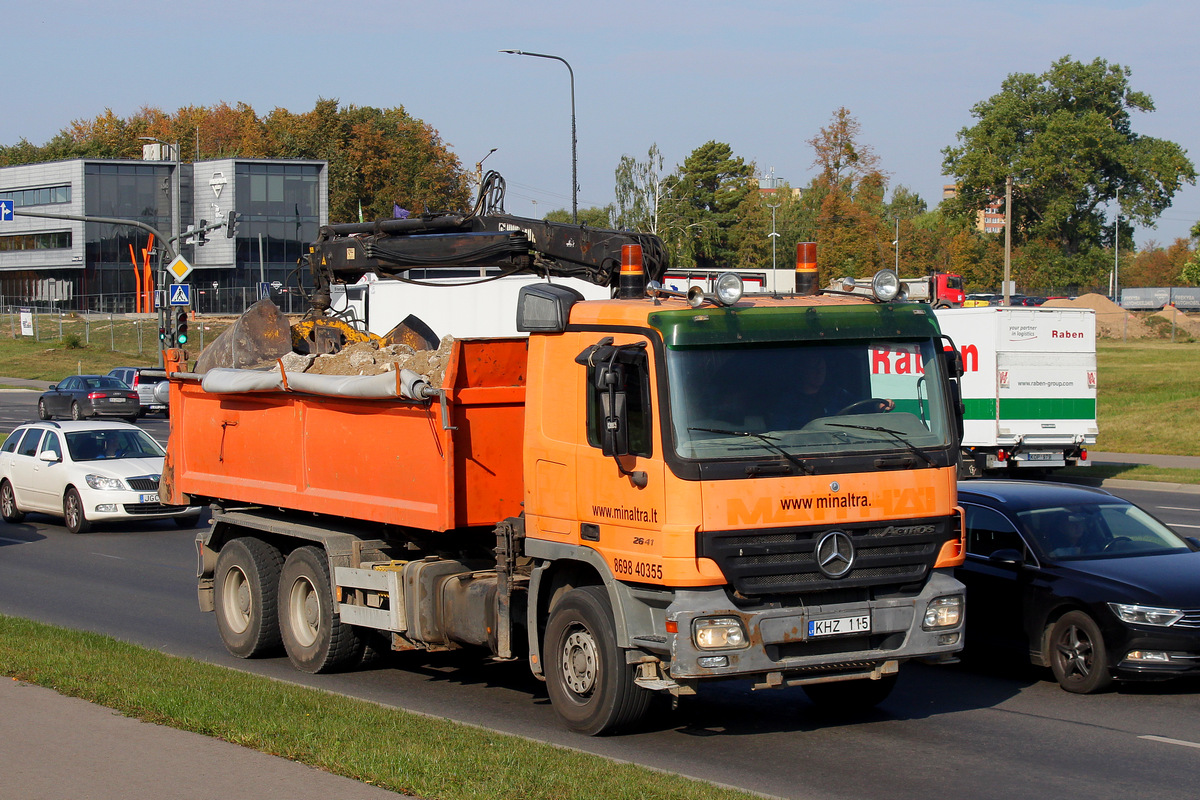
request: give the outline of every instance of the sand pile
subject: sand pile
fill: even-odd
[[[1177,329],[1177,336],[1181,333],[1200,340],[1200,315],[1189,315],[1179,311],[1174,306],[1167,306],[1166,308],[1154,313],[1153,317],[1165,319],[1169,326],[1174,317],[1174,323]],[[1165,326],[1163,330],[1169,332],[1170,328]]]
[[[1126,311],[1105,296],[1093,292],[1074,299],[1057,299],[1048,301],[1041,307],[1090,308],[1096,312],[1097,338],[1157,338],[1156,334],[1134,313]]]

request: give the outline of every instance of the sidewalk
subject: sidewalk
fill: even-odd
[[[87,798],[91,800],[193,800],[197,798],[253,798],[260,800],[397,800],[401,795],[225,741],[125,717],[108,708],[0,676],[0,762],[3,766],[2,797],[26,800],[60,800],[64,798]]]

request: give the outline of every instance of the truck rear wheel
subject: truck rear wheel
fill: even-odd
[[[543,652],[549,696],[556,711],[571,729],[590,735],[609,733],[631,726],[644,716],[653,697],[651,692],[636,685],[634,667],[625,663],[624,653],[617,645],[611,605],[606,589],[598,586],[588,586],[569,591],[552,608],[546,631]]]
[[[279,577],[284,558],[277,548],[258,539],[246,537],[231,540],[220,551],[215,570],[215,612],[220,635],[229,653],[242,658],[250,658],[276,651],[281,643],[277,609]]]
[[[365,643],[352,626],[342,623],[334,605],[328,565],[325,553],[319,547],[305,546],[297,549],[287,556],[281,572],[279,586],[279,624],[284,646],[291,661],[297,669],[310,673],[329,672],[358,664],[362,658]]]

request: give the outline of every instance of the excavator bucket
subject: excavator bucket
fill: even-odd
[[[195,371],[201,373],[216,367],[245,368],[267,365],[292,351],[292,339],[288,319],[268,297],[264,297],[244,312],[233,325],[221,334],[205,348],[196,364]]]
[[[378,347],[379,337],[369,332],[359,330],[339,319],[327,317],[312,319],[306,319],[293,325],[291,331],[291,346],[294,351],[301,354],[324,355],[340,352],[342,348],[348,345],[363,342],[374,342]]]
[[[383,344],[402,344],[410,346],[415,350],[437,350],[441,341],[425,322],[414,315],[409,314],[382,338]]]

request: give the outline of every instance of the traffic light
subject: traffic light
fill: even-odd
[[[239,221],[239,217],[238,213],[234,211],[229,211],[226,223],[226,238],[235,238],[237,234],[237,229]]]
[[[177,313],[175,329],[175,341],[178,346],[182,346],[186,344],[188,340],[188,308],[181,308]]]
[[[207,240],[207,232],[205,229],[207,226],[207,220],[201,219],[197,230],[198,237],[197,240],[197,246],[203,246]]]
[[[166,329],[163,327],[159,327],[159,334],[160,342],[165,343],[167,338],[166,333]]]

